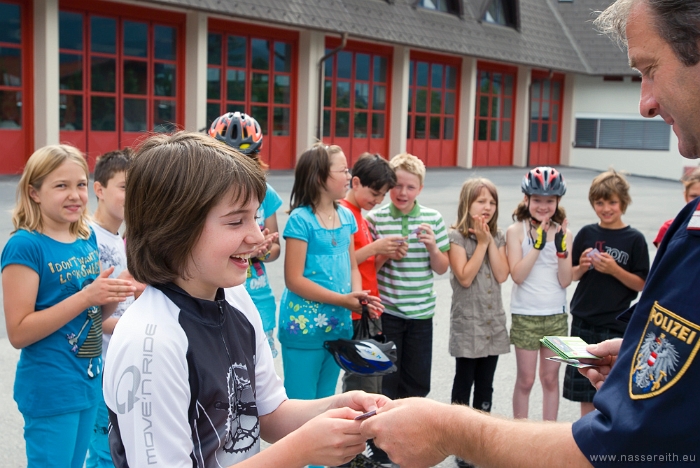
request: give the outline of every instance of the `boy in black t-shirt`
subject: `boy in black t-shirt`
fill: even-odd
[[[592,182],[589,192],[589,200],[600,221],[583,227],[575,237],[572,252],[574,282],[580,280],[571,303],[572,323],[570,336],[578,336],[588,343],[598,343],[608,339],[622,337],[627,324],[617,320],[617,316],[629,307],[643,288],[649,269],[649,257],[647,244],[642,233],[624,223],[621,218],[631,201],[628,181],[620,174],[611,170],[598,175]],[[592,402],[596,391],[587,378],[581,375],[576,368],[567,367],[562,395],[569,400],[581,402],[581,417],[594,409]]]

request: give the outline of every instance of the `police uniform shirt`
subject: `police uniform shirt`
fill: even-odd
[[[697,461],[700,450],[700,404],[698,398],[700,383],[700,369],[696,357],[700,344],[700,286],[697,281],[700,274],[700,208],[700,199],[690,203],[679,213],[660,246],[647,280],[645,288],[633,312],[617,361],[594,401],[596,409],[573,424],[573,436],[579,448],[594,466],[625,466],[629,464],[649,463],[653,466],[688,466]]]

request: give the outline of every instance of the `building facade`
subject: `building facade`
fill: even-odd
[[[116,1],[108,0],[0,0],[0,139],[3,143],[0,174],[19,173],[35,147],[66,141],[86,152],[91,168],[99,153],[134,144],[150,132],[205,129],[216,116],[229,111],[245,111],[259,120],[266,138],[261,157],[273,169],[293,169],[297,156],[317,140],[342,146],[351,163],[365,151],[390,156],[407,150],[432,167],[567,165],[604,169],[610,166],[638,174],[678,178],[685,163],[678,153],[675,137],[663,121],[643,121],[637,112],[639,83],[627,65],[625,53],[592,29],[592,11],[605,8],[609,1],[505,0],[241,0],[226,2],[203,0]],[[659,156],[668,162],[659,174]]]

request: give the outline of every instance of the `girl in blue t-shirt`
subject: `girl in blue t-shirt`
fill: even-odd
[[[380,308],[379,299],[361,290],[361,279],[355,258],[353,235],[357,230],[357,224],[351,212],[337,203],[347,192],[350,180],[346,157],[340,147],[319,144],[303,153],[297,162],[290,206],[291,212],[283,233],[286,242],[285,265],[285,287],[280,304],[279,337],[282,347],[284,383],[289,399],[314,399],[334,395],[340,369],[329,352],[324,349],[324,341],[352,337],[353,331],[350,310],[361,311],[360,300],[369,299],[371,307]]]
[[[76,148],[66,145],[54,145],[40,148],[28,160],[17,188],[17,202],[12,219],[15,230],[3,250],[1,262],[6,326],[9,341],[14,347],[22,350],[17,367],[14,386],[14,398],[25,421],[24,433],[28,467],[57,466],[79,468],[83,466],[101,396],[102,359],[101,355],[103,314],[108,316],[120,301],[133,294],[134,288],[129,281],[109,278],[113,268],[100,272],[99,254],[95,234],[87,223],[88,167],[83,156]]]

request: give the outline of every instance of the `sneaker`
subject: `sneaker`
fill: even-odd
[[[328,468],[382,468],[382,465],[375,462],[363,454],[359,454],[352,460],[344,464]]]
[[[365,452],[371,461],[375,463],[377,467],[386,468],[399,468],[399,466],[391,461],[388,456],[387,453],[375,445],[372,439],[367,440],[367,448]]]
[[[344,464],[330,467],[328,468],[352,468],[352,463],[354,460],[354,459],[349,462]]]
[[[358,454],[354,459],[347,463],[337,468],[382,468],[382,466],[374,461],[363,454]]]

